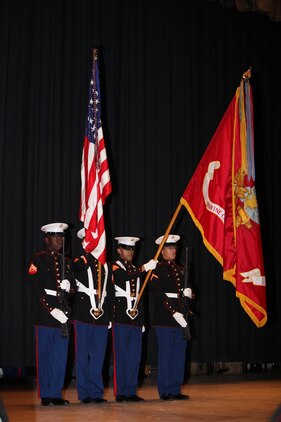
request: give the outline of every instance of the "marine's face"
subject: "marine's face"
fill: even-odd
[[[45,242],[48,250],[52,252],[61,252],[63,244],[63,236],[51,235],[53,236],[48,236],[45,238]]]
[[[134,252],[134,248],[126,249],[120,246],[117,249],[118,255],[119,253],[120,258],[128,262],[131,262],[133,260]]]
[[[168,246],[164,246],[161,252],[164,259],[170,261],[175,260],[177,252],[177,246],[170,245]]]

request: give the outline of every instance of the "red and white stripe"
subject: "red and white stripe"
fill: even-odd
[[[102,128],[101,126],[98,130],[98,140],[95,144],[89,141],[87,135],[84,140],[84,145],[82,157],[81,174],[81,200],[80,219],[84,224],[86,234],[84,239],[83,246],[86,251],[92,253],[100,262],[104,264],[106,260],[106,238],[104,221],[103,208],[106,198],[111,192],[111,185],[109,169]]]

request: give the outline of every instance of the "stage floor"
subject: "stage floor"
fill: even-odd
[[[110,381],[105,391],[105,397],[109,403],[101,404],[82,404],[78,401],[75,386],[75,379],[72,380],[69,386],[65,391],[64,398],[70,400],[70,405],[66,407],[42,407],[37,396],[36,379],[10,382],[1,380],[0,387],[0,397],[5,411],[10,422],[51,421],[57,422],[96,421],[121,422],[168,421],[180,421],[200,422],[205,421],[224,422],[228,421],[281,422],[281,370],[268,373],[231,375],[220,374],[210,375],[197,375],[191,376],[186,384],[182,386],[182,393],[190,395],[190,399],[186,401],[159,401],[156,384],[156,376],[145,378],[137,393],[146,400],[140,403],[118,403],[114,402],[113,388]],[[278,419],[274,415],[280,408],[280,413]],[[2,422],[6,420],[2,417]]]

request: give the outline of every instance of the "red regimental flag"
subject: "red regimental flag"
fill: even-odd
[[[103,208],[106,198],[111,192],[111,185],[109,169],[101,121],[100,98],[100,86],[98,60],[98,53],[95,48],[93,51],[93,64],[89,94],[89,100],[88,109],[81,168],[81,191],[80,214],[80,220],[84,223],[85,231],[85,236],[83,246],[86,251],[92,253],[103,265],[106,260],[106,237],[104,221]]]
[[[258,208],[255,187],[254,147],[253,124],[253,110],[251,88],[249,83],[250,71],[244,74],[239,87],[190,181],[180,201],[187,209],[196,225],[201,232],[204,244],[220,263],[223,267],[223,278],[232,282],[236,289],[236,296],[240,299],[240,303],[257,327],[261,327],[267,322],[266,299],[266,286],[262,250]]]

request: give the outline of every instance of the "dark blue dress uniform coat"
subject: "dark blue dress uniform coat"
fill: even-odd
[[[98,261],[92,254],[87,253],[75,258],[73,266],[76,280],[77,288],[76,294],[73,302],[71,315],[73,320],[75,320],[93,325],[103,325],[108,327],[109,324],[112,320],[112,310],[114,291],[112,281],[112,274],[111,265],[101,265],[101,307],[103,311],[102,315],[96,319],[91,315],[90,310],[94,307],[98,308],[98,298],[97,294],[98,284],[98,276],[99,266]]]
[[[145,323],[143,305],[142,299],[138,304],[138,314],[136,318],[132,319],[128,314],[128,309],[133,308],[143,282],[143,278],[144,272],[138,267],[121,259],[113,262],[113,282],[115,293],[115,297],[113,311],[113,319],[115,323],[142,327]]]
[[[173,317],[174,312],[178,312],[183,313],[183,303],[181,299],[183,294],[184,272],[184,267],[178,265],[173,261],[168,261],[164,260],[159,262],[153,271],[149,285],[150,286],[152,305],[152,311],[151,322],[153,326],[179,327],[179,325]]]
[[[61,323],[53,317],[50,313],[54,308],[61,308],[59,297],[61,292],[59,284],[62,276],[62,254],[54,252],[42,251],[32,256],[28,272],[32,298],[32,320],[33,324],[41,326],[57,328],[61,328]],[[65,260],[65,278],[69,280],[71,287],[70,292],[66,294],[70,298],[74,295],[76,287],[72,266],[72,261],[66,257]]]

